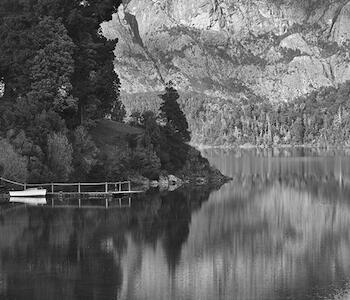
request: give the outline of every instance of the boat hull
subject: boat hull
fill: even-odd
[[[18,191],[9,191],[10,195],[10,197],[42,197],[46,196],[46,189],[26,189],[28,190]]]

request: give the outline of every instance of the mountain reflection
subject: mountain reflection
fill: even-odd
[[[184,190],[166,194],[150,194],[138,199],[133,199],[131,208],[103,210],[56,209],[18,206],[0,209],[0,299],[255,299],[345,299],[350,293],[350,189],[350,157],[345,153],[312,153],[308,152],[284,154],[224,151],[217,150],[205,154],[234,180],[211,194],[206,189]]]

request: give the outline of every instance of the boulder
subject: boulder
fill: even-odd
[[[179,178],[173,175],[169,175],[168,178],[169,185],[182,185],[183,183],[183,181]]]
[[[159,182],[156,180],[154,180],[150,182],[150,187],[155,188],[157,188],[159,186]]]
[[[167,176],[161,175],[159,178],[159,189],[162,191],[168,190],[169,186],[169,181]]]

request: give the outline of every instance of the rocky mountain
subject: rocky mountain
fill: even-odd
[[[350,79],[349,47],[350,33],[350,0],[152,0],[125,0],[110,22],[102,24],[102,29],[105,36],[119,39],[115,52],[115,69],[121,80],[121,94],[128,113],[138,109],[156,109],[160,101],[155,95],[163,91],[165,82],[172,81],[182,96],[182,106],[186,108],[195,106],[196,99],[206,99],[206,110],[215,115],[222,114],[238,101],[254,97],[268,100],[270,102],[289,102],[303,95],[326,86],[336,86]],[[196,142],[202,142],[202,136],[195,130],[194,134]],[[193,113],[188,119],[201,118],[200,114]],[[206,113],[206,121],[211,121]]]

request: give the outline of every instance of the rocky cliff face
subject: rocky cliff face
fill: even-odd
[[[350,79],[349,49],[350,31],[350,0],[344,0],[141,0],[127,0],[120,6],[112,21],[102,24],[103,33],[108,37],[120,39],[115,51],[116,58],[115,68],[121,80],[122,96],[129,112],[137,106],[147,109],[156,107],[159,101],[154,101],[154,94],[161,92],[164,88],[164,83],[171,80],[183,96],[185,105],[192,105],[190,102],[197,97],[205,97],[213,103],[213,111],[220,113],[222,100],[234,103],[238,98],[261,97],[273,101],[289,101],[324,86],[335,86]]]

